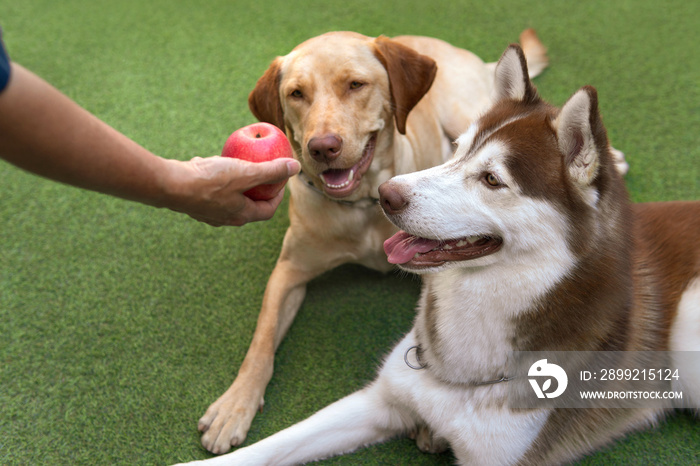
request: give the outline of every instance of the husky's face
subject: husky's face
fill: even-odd
[[[531,191],[527,178],[540,175],[526,172],[532,169],[519,162],[520,155],[506,138],[529,122],[516,119],[498,127],[484,129],[475,124],[469,131],[458,139],[454,157],[443,165],[419,172],[396,177],[383,185],[381,191],[384,209],[389,219],[403,231],[388,240],[385,246],[389,261],[411,271],[422,272],[449,267],[479,267],[496,263],[505,256],[513,260],[528,260],[532,253],[551,247],[552,243],[566,243],[566,222],[555,205]],[[553,159],[546,173],[561,173],[561,168]],[[533,179],[537,185],[557,180]]]
[[[382,206],[389,220],[402,230],[384,243],[388,261],[408,270],[421,273],[453,267],[472,268],[501,264],[511,267],[535,263],[572,264],[584,246],[589,248],[594,234],[601,189],[600,170],[602,153],[608,150],[605,132],[599,121],[595,91],[587,87],[576,93],[559,112],[541,100],[527,77],[527,68],[521,51],[508,49],[496,68],[496,91],[499,98],[494,107],[474,124],[458,140],[454,157],[443,165],[419,172],[395,177],[380,187]]]

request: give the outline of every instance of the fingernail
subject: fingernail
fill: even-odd
[[[286,163],[287,167],[288,175],[291,176],[297,174],[300,170],[300,165],[298,161],[294,160],[290,160]]]

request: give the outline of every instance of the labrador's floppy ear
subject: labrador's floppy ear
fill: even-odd
[[[498,62],[495,71],[495,94],[496,100],[507,99],[531,102],[538,98],[536,90],[529,78],[527,63],[523,50],[518,44],[511,44],[505,51]]]
[[[437,65],[434,60],[398,42],[384,36],[380,36],[375,39],[375,55],[386,69],[388,74],[397,130],[402,134],[406,134],[406,120],[410,112],[431,87],[437,72]]]
[[[576,92],[564,105],[554,122],[556,130],[559,147],[564,156],[565,164],[570,176],[578,185],[585,186],[590,185],[597,175],[601,162],[601,153],[608,150],[609,145],[598,107],[597,91],[591,86],[585,86]]]
[[[284,118],[280,98],[279,89],[281,77],[281,59],[278,57],[273,61],[265,72],[259,79],[253,91],[249,94],[248,101],[249,107],[254,116],[260,121],[272,124],[285,131]]]

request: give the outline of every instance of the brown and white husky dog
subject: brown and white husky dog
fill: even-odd
[[[413,329],[391,352],[373,383],[295,425],[253,445],[205,462],[218,465],[297,464],[339,454],[403,434],[418,433],[419,446],[432,450],[448,444],[461,464],[557,464],[575,459],[620,436],[661,419],[670,408],[511,409],[508,403],[507,361],[514,351],[700,351],[700,201],[631,205],[613,162],[598,106],[596,90],[588,86],[577,91],[559,111],[541,100],[529,78],[522,50],[514,44],[506,50],[496,69],[497,103],[459,138],[454,158],[441,166],[393,178],[380,187],[381,203],[388,218],[402,230],[384,244],[390,262],[423,275],[424,284]],[[684,403],[700,404],[700,380],[684,379]]]

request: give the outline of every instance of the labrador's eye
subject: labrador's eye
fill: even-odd
[[[350,84],[350,89],[353,90],[359,89],[365,85],[365,83],[358,81],[352,81]]]
[[[294,89],[290,94],[291,97],[296,98],[298,99],[303,98],[303,93],[298,89]]]

